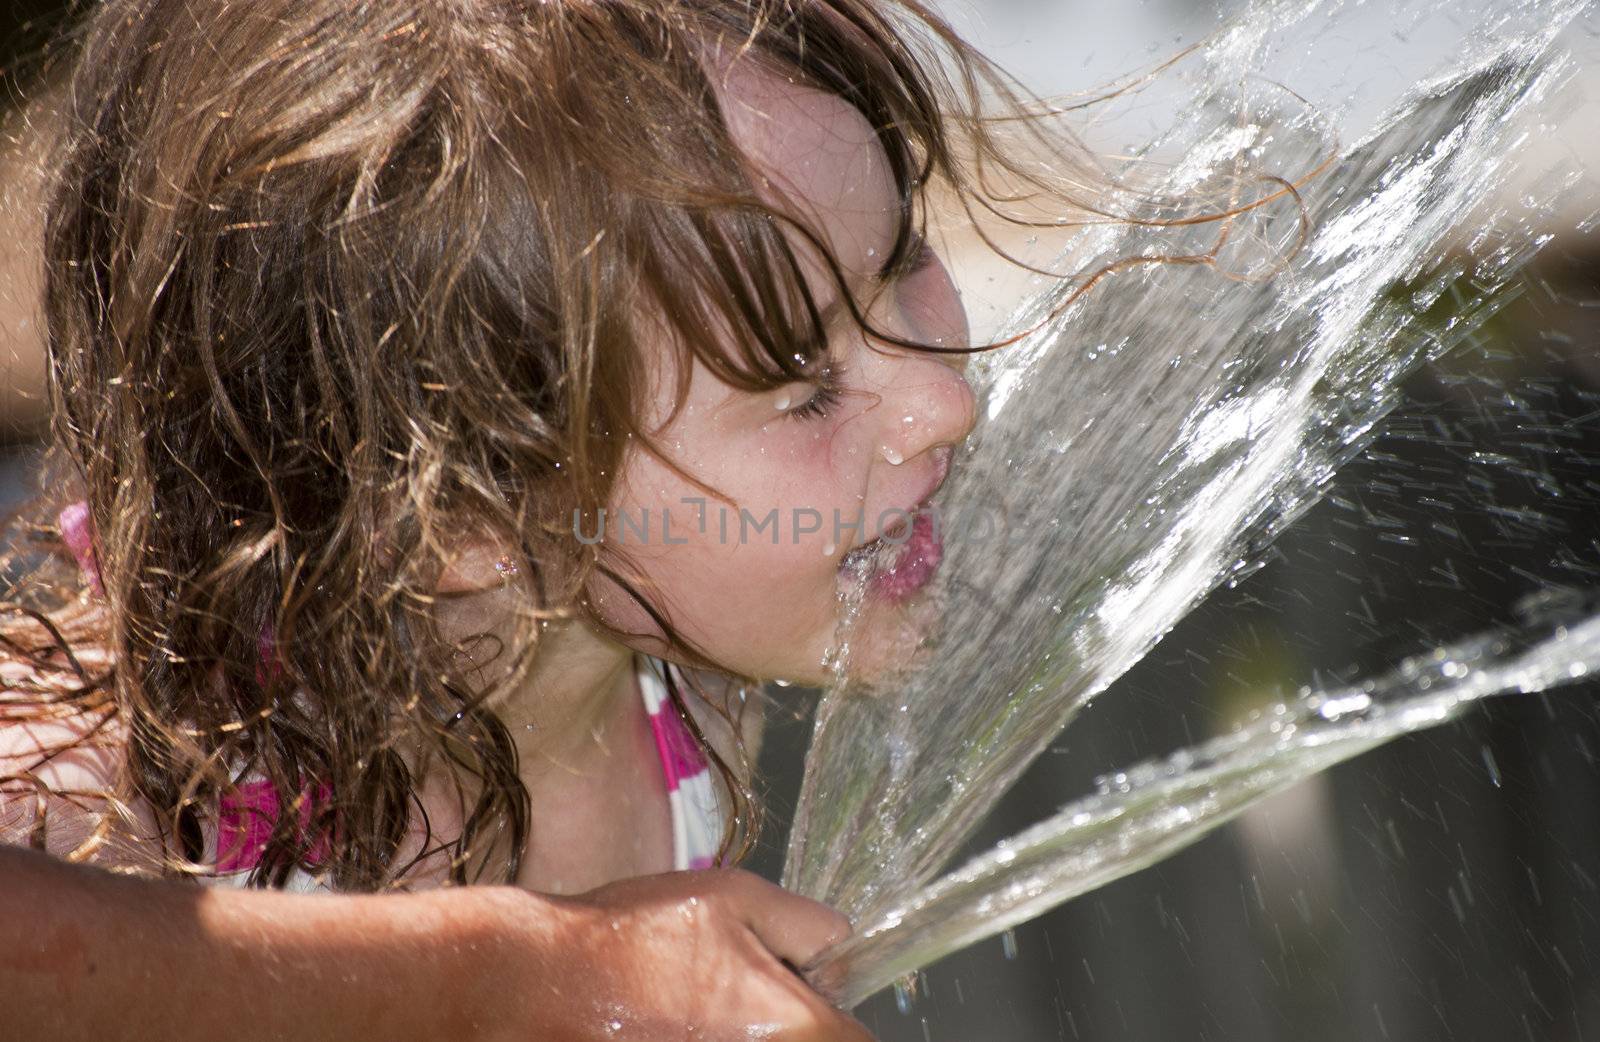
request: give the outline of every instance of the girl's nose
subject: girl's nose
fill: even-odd
[[[921,354],[901,362],[904,371],[897,375],[895,393],[885,396],[879,452],[888,463],[897,466],[931,449],[946,445],[956,446],[971,432],[976,420],[976,399],[963,373],[966,355]]]

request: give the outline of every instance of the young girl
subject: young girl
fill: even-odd
[[[867,604],[885,664],[941,550],[916,511],[937,488],[974,419],[964,310],[924,231],[928,190],[971,201],[975,158],[1012,173],[980,122],[947,115],[975,100],[984,66],[920,7],[855,0],[109,0],[91,12],[78,45],[44,247],[57,477],[31,526],[34,570],[0,618],[0,861],[7,1026],[28,1037],[862,1038],[793,971],[848,929],[834,913],[734,870],[672,873],[737,860],[750,843],[754,684],[769,677],[820,684],[846,571],[873,553],[887,557]]]

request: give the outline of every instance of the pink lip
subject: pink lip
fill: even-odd
[[[935,520],[929,512],[917,512],[912,521],[910,535],[898,549],[896,562],[892,567],[874,574],[870,582],[870,589],[876,594],[894,604],[899,604],[909,599],[930,581],[942,560],[942,542]]]

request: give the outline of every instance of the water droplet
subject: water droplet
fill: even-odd
[[[838,549],[838,545],[830,541],[823,546],[823,555],[831,557]]]
[[[895,466],[901,465],[904,461],[903,455],[897,450],[888,446],[884,446],[881,451],[882,456],[890,465]]]
[[[896,981],[894,991],[897,1008],[902,1015],[909,1015],[912,1011],[914,1003],[914,989],[909,985],[907,980]]]
[[[1496,760],[1491,749],[1488,745],[1482,745],[1481,750],[1481,756],[1493,784],[1498,788],[1502,787],[1502,777]]]
[[[1014,960],[1017,955],[1017,944],[1014,930],[1008,930],[1003,933],[1001,938],[1004,957],[1008,960]]]
[[[774,403],[776,410],[780,411],[787,410],[790,406],[792,402],[792,397],[787,391],[778,395]]]

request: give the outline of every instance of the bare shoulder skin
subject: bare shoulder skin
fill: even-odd
[[[118,787],[126,740],[126,728],[110,708],[80,708],[66,702],[52,707],[39,691],[68,690],[77,683],[70,671],[39,670],[34,664],[0,650],[0,845],[25,846],[56,856],[117,870],[157,873],[162,858],[153,816],[140,805],[120,805],[111,797]],[[105,654],[91,645],[74,642],[74,657],[86,670],[99,671],[107,665]],[[79,605],[72,622],[56,620],[70,630],[93,629],[94,606]]]
[[[13,659],[0,661],[0,885],[8,910],[0,919],[0,963],[7,979],[7,1025],[31,1037],[109,1037],[176,1042],[187,1039],[384,1039],[654,1038],[694,1023],[708,1040],[744,1038],[750,1023],[770,1025],[770,1037],[795,1042],[865,1042],[867,1034],[790,972],[849,931],[841,916],[744,873],[733,871],[667,874],[617,883],[566,899],[511,888],[473,885],[380,896],[333,894],[311,898],[274,892],[204,887],[100,871],[104,867],[147,876],[159,870],[159,845],[117,837],[155,834],[150,819],[135,812],[105,843],[83,847],[99,826],[124,753],[125,732],[110,714],[85,712],[56,719],[4,720],[12,695],[40,679]],[[639,1011],[620,1035],[602,1009]],[[685,962],[684,950],[708,954]]]
[[[123,773],[127,752],[128,724],[109,703],[98,706],[53,694],[71,695],[81,682],[60,651],[40,666],[0,646],[0,846],[26,847],[62,859],[115,871],[158,877],[171,875],[161,827],[149,804],[127,793]],[[432,850],[441,832],[461,827],[447,784],[434,778],[422,787],[428,814],[418,815],[399,853],[399,864],[407,866],[402,885],[409,889],[424,889],[448,881],[448,857]],[[51,617],[71,646],[73,660],[89,675],[102,675],[111,667],[111,657],[91,635],[101,631],[103,607],[88,596]],[[39,646],[39,635],[30,622],[0,618],[10,629],[0,633],[23,646]]]
[[[148,804],[135,798],[118,798],[127,740],[127,726],[112,712],[103,709],[63,714],[54,718],[8,718],[0,702],[0,846],[26,847],[60,858],[110,870],[159,877],[170,874],[165,866],[166,850],[156,818]],[[437,847],[460,826],[459,799],[443,777],[432,777],[421,790],[427,813],[415,816],[397,862],[407,867],[400,884],[407,890],[429,889],[449,882],[449,857]],[[26,666],[0,658],[0,701],[7,697],[6,680],[15,683]]]
[[[13,721],[0,724],[0,843],[31,847],[61,858],[74,857],[108,868],[154,870],[159,864],[159,850],[129,838],[127,821],[95,842],[113,805],[108,794],[115,790],[124,735],[116,720],[101,713],[88,713],[55,721]],[[149,816],[134,814],[141,834],[151,834]]]

